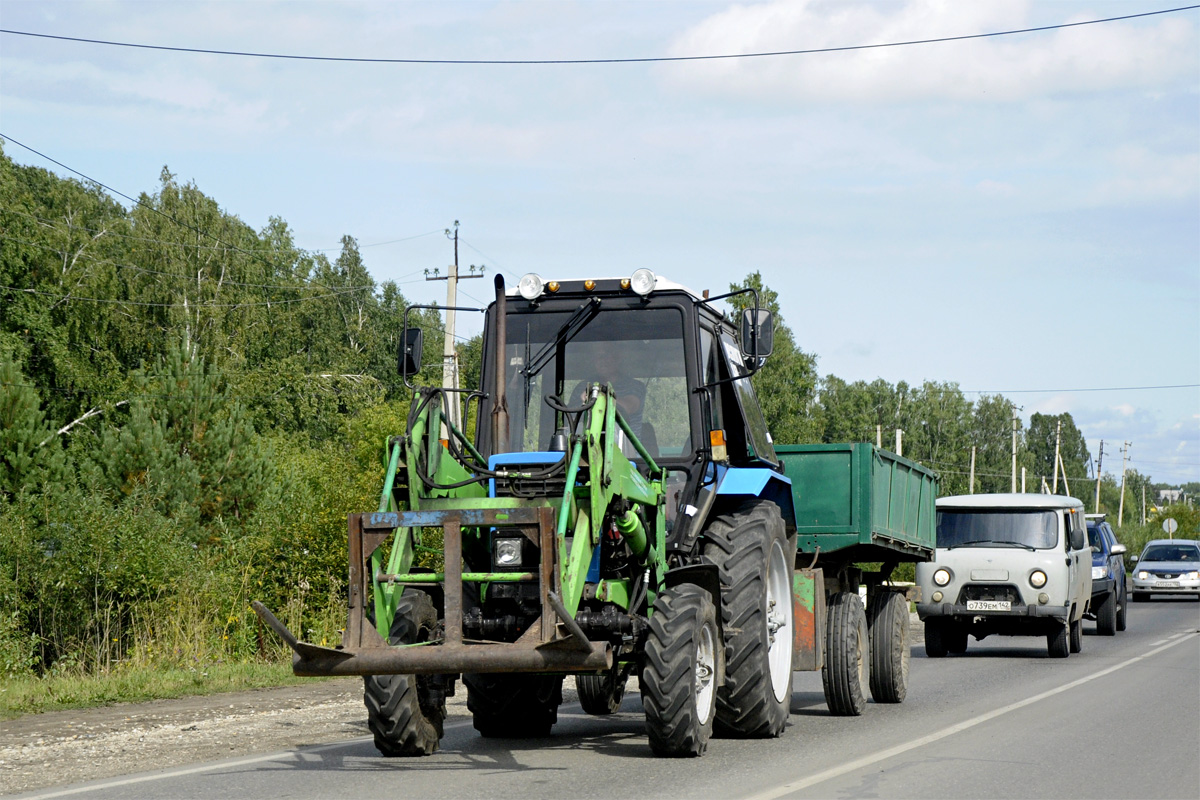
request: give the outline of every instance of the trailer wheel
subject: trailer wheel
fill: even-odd
[[[653,606],[640,683],[650,747],[658,756],[677,757],[693,757],[703,755],[712,732],[722,655],[715,608],[707,591],[695,585],[681,584],[659,594]]]
[[[865,710],[870,664],[869,639],[865,612],[857,592],[839,592],[830,597],[825,655],[825,663],[822,669],[823,688],[828,708],[832,714],[839,716],[858,716]]]
[[[1069,637],[1070,624],[1065,622],[1060,625],[1052,632],[1047,635],[1047,643],[1048,653],[1051,658],[1066,658],[1070,656]]]
[[[586,713],[599,716],[609,715],[618,710],[624,697],[630,666],[614,664],[613,668],[607,672],[596,674],[581,674],[576,677],[576,685],[581,706]]]
[[[941,658],[946,656],[949,651],[946,644],[945,635],[946,622],[943,618],[931,617],[925,621],[924,627],[925,649],[928,658]]]
[[[364,700],[368,714],[368,726],[373,735],[376,748],[383,756],[398,757],[431,755],[438,748],[446,715],[445,690],[439,676],[376,675],[364,677]],[[429,596],[423,592],[409,590],[398,601],[389,637],[390,644],[397,645],[427,641],[437,624],[437,616]]]
[[[869,684],[872,696],[877,703],[900,703],[905,699],[910,665],[910,655],[909,639],[910,625],[908,603],[903,594],[888,591],[875,594],[872,598],[868,615],[871,659]]]
[[[1113,636],[1117,631],[1117,615],[1118,593],[1115,587],[1112,591],[1105,594],[1096,611],[1096,619],[1097,633],[1106,636]]]
[[[1069,644],[1070,652],[1074,654],[1082,652],[1082,617],[1070,623],[1069,634]]]
[[[795,558],[795,545],[788,540],[779,508],[771,501],[755,500],[713,520],[705,531],[704,553],[720,570],[722,617],[725,634],[726,681],[718,690],[715,730],[718,735],[741,737],[776,737],[783,732],[789,713],[792,681],[793,621],[792,569]]]
[[[550,735],[552,726],[557,722],[557,711],[562,702],[563,675],[490,674],[464,674],[463,679],[468,691],[468,709],[472,712],[474,728],[483,736],[489,738],[542,738]]]

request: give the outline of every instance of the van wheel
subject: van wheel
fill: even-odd
[[[823,687],[828,709],[835,716],[859,716],[865,710],[869,679],[870,653],[866,615],[857,592],[838,592],[830,598],[826,636],[825,661],[822,671]]]
[[[941,658],[946,656],[948,652],[944,635],[945,621],[939,618],[930,618],[925,621],[925,648],[927,657],[934,658]]]
[[[949,626],[945,636],[946,648],[950,654],[961,655],[966,653],[968,646],[968,630],[965,624],[956,624]]]
[[[1082,650],[1082,617],[1070,623],[1069,632],[1069,648],[1071,653],[1080,653]]]
[[[1047,641],[1048,653],[1051,658],[1067,658],[1070,653],[1069,640],[1070,636],[1069,632],[1070,628],[1069,624],[1064,622],[1059,625],[1056,630],[1051,633],[1047,634]]]

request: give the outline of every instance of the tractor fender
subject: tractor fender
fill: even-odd
[[[744,468],[733,467],[721,471],[716,500],[712,514],[716,514],[747,499],[764,499],[775,503],[779,508],[789,535],[793,534],[796,528],[791,479],[771,469],[754,467]]]

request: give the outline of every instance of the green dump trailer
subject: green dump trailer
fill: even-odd
[[[900,563],[930,560],[935,546],[936,475],[917,463],[867,443],[779,446],[775,447],[791,486],[798,544],[794,589],[795,644],[793,670],[822,670],[824,691],[830,711],[837,715],[859,715],[865,708],[868,688],[876,702],[901,703],[906,695],[911,644],[909,640],[909,601],[918,600],[916,587],[892,583],[892,573]],[[862,599],[859,587],[865,587],[866,603]]]

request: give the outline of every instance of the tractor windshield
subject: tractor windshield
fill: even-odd
[[[607,308],[601,307],[582,316],[577,309],[509,314],[507,319],[506,386],[510,436],[507,451],[546,451],[556,428],[563,423],[543,398],[553,394],[569,407],[582,406],[588,383],[612,383],[620,413],[653,457],[673,458],[692,451],[681,309]]]

